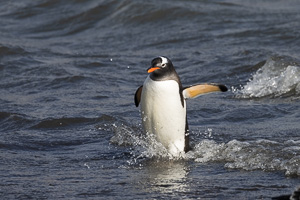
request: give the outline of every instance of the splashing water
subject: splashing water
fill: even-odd
[[[203,163],[215,161],[221,162],[225,162],[225,167],[231,169],[258,170],[275,171],[273,170],[285,171],[286,176],[300,175],[300,149],[299,147],[300,141],[295,141],[291,140],[287,141],[282,144],[274,141],[266,140],[260,140],[248,142],[242,142],[235,140],[230,141],[227,143],[221,143],[219,144],[214,141],[210,140],[204,140],[197,144],[192,153],[196,162],[200,162]]]
[[[219,162],[224,163],[224,167],[230,169],[256,170],[273,171],[284,171],[286,176],[300,176],[300,141],[291,140],[281,143],[274,141],[261,139],[255,141],[243,142],[236,140],[232,140],[226,143],[218,143],[210,139],[205,139],[197,143],[191,151],[178,157],[173,157],[162,144],[156,141],[154,135],[138,134],[143,132],[141,130],[137,131],[126,125],[123,124],[119,126],[114,126],[114,136],[110,139],[111,143],[122,146],[131,146],[131,154],[132,156],[128,162],[131,165],[139,164],[139,160],[156,158],[154,159],[161,159],[176,160],[180,159],[187,160],[193,160],[200,163]]]
[[[170,154],[169,155],[168,151],[161,143],[157,142],[156,138],[151,134],[142,134],[143,130],[135,130],[128,126],[124,124],[120,124],[122,125],[114,125],[113,131],[114,135],[110,140],[111,143],[116,144],[120,146],[133,146],[133,152],[130,153],[133,155],[134,162],[130,161],[131,164],[135,164],[134,163],[137,159],[144,158],[164,158],[171,159],[175,158]]]
[[[233,91],[238,98],[259,98],[263,97],[268,96],[278,97],[284,95],[300,95],[300,67],[296,62],[292,62],[287,59],[289,58],[281,57],[273,57],[269,58],[261,68],[257,70],[253,76],[245,86],[242,86],[240,90],[233,87]]]

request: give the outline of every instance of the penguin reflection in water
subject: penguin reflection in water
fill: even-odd
[[[175,70],[171,61],[166,57],[161,56],[152,60],[151,67],[147,70],[150,74],[146,79],[143,85],[138,88],[135,94],[135,105],[138,107],[141,103],[141,114],[143,127],[146,133],[154,134],[158,142],[160,142],[168,151],[172,156],[180,156],[182,153],[190,150],[188,126],[186,114],[186,103],[185,99],[194,98],[206,93],[217,92],[223,92],[227,91],[227,87],[219,84],[200,84],[187,87],[183,87],[179,77]]]

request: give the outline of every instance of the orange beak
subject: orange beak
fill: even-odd
[[[158,67],[151,67],[153,68],[149,68],[147,72],[150,73],[158,69],[161,69]]]

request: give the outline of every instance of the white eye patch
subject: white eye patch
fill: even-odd
[[[168,59],[162,56],[160,57],[162,60],[162,67],[165,67],[168,62]]]

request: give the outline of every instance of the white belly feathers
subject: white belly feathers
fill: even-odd
[[[186,113],[186,104],[184,99],[184,108],[182,105],[179,92],[179,86],[177,82],[173,80],[159,81],[154,81],[148,76],[144,83],[142,92],[141,97],[141,105],[142,123],[145,131],[152,134],[156,135],[158,141],[162,143],[168,150],[172,155],[177,156],[182,152],[184,152],[185,142]]]

